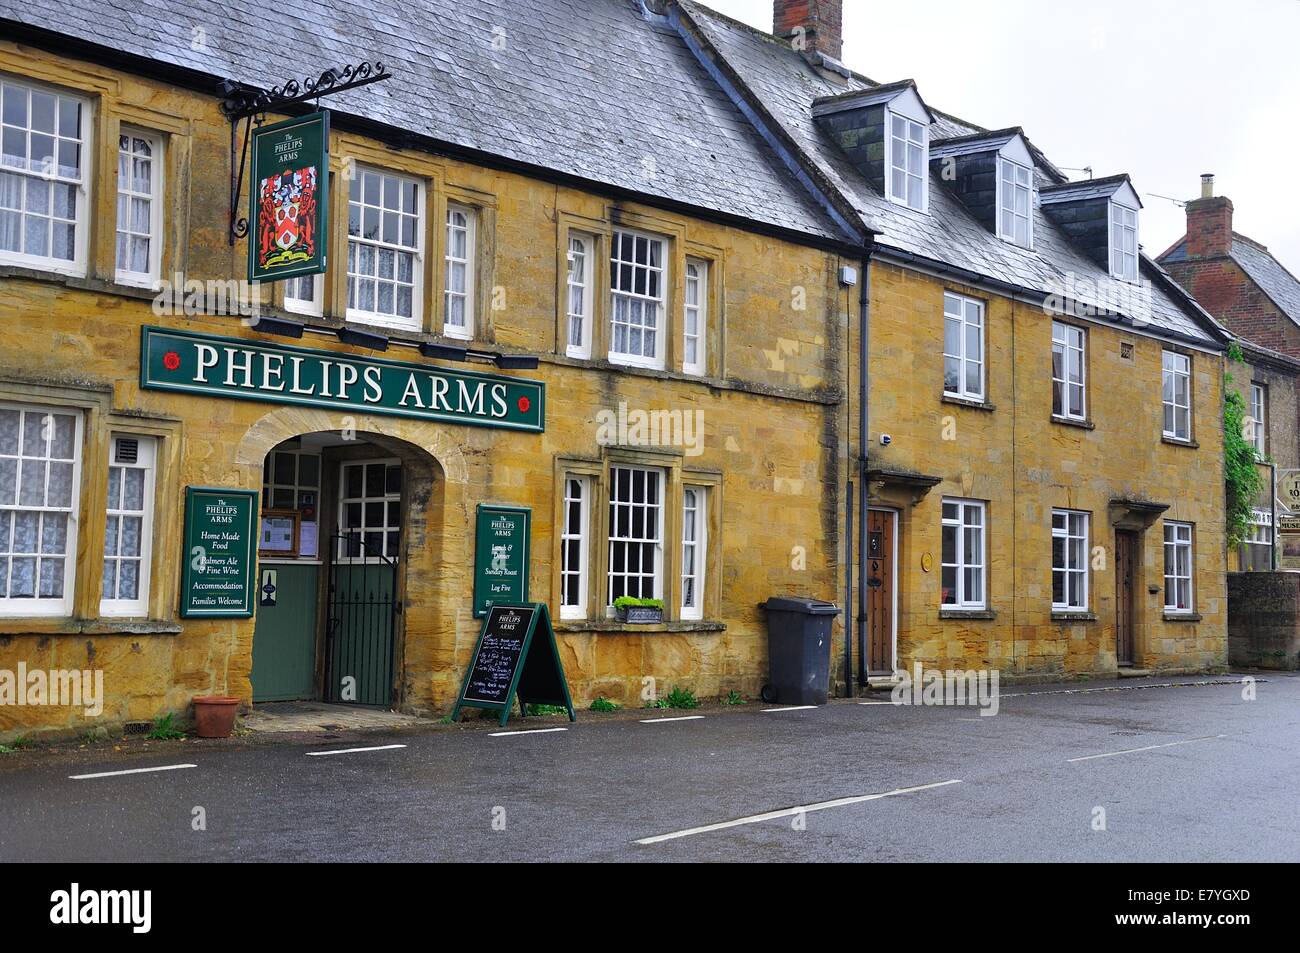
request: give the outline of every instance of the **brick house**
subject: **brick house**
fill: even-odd
[[[1160,264],[1235,336],[1245,358],[1245,366],[1228,368],[1248,410],[1248,438],[1254,442],[1266,477],[1266,491],[1257,502],[1256,519],[1249,540],[1230,556],[1230,568],[1248,570],[1272,569],[1276,543],[1278,566],[1300,569],[1300,534],[1274,532],[1273,473],[1282,476],[1277,498],[1284,501],[1288,472],[1300,469],[1300,281],[1262,244],[1233,230],[1233,204],[1228,197],[1214,195],[1214,176],[1202,177],[1202,196],[1186,204],[1187,233],[1158,258]],[[1294,510],[1300,514],[1299,497]]]

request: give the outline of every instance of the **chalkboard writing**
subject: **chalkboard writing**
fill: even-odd
[[[185,618],[208,617],[244,618],[252,616],[256,543],[257,491],[187,487],[184,525],[180,614]]]
[[[561,664],[548,609],[544,603],[496,604],[489,609],[452,715],[456,721],[463,706],[500,711],[500,725],[506,725],[514,699],[518,698],[521,712],[526,716],[528,704],[547,704],[566,708],[572,722],[576,717]]]
[[[506,705],[522,658],[526,638],[536,610],[530,608],[502,607],[491,612],[479,642],[462,697],[466,700]]]

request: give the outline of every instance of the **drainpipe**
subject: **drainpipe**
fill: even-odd
[[[845,550],[844,577],[845,595],[843,613],[844,645],[844,665],[845,697],[852,698],[854,694],[852,673],[853,617],[853,591],[854,515],[854,491],[855,481],[849,480],[845,500]]]
[[[1277,467],[1275,462],[1269,462],[1270,474],[1270,495],[1271,517],[1272,526],[1270,532],[1271,541],[1270,554],[1270,567],[1272,571],[1278,571],[1278,554],[1277,550],[1278,530],[1277,483]]]
[[[858,598],[859,602],[858,623],[858,663],[859,685],[865,687],[868,683],[867,660],[867,628],[868,570],[866,562],[866,548],[868,532],[868,504],[869,490],[867,478],[869,426],[868,354],[869,350],[870,308],[869,299],[870,277],[869,269],[872,252],[872,244],[869,239],[864,245],[861,266],[859,309],[860,324],[858,361],[859,365],[859,416],[858,439],[860,458],[858,488]]]

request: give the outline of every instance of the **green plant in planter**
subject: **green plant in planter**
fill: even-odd
[[[650,598],[643,598],[627,596],[620,596],[615,599],[613,604],[615,608],[625,610],[631,607],[636,607],[657,608],[661,610],[665,607],[663,600]]]

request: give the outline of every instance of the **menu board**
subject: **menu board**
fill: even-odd
[[[187,618],[219,617],[246,618],[253,615],[257,534],[258,496],[257,491],[186,487],[180,615]]]
[[[548,704],[566,708],[571,721],[576,719],[555,640],[548,610],[544,603],[493,605],[488,612],[452,715],[455,721],[464,706],[500,711],[500,725],[506,725],[514,699],[518,698],[521,713],[526,715],[528,704]]]
[[[535,613],[534,608],[498,607],[491,612],[479,641],[468,679],[462,696],[465,700],[505,705],[523,657],[524,644]]]

